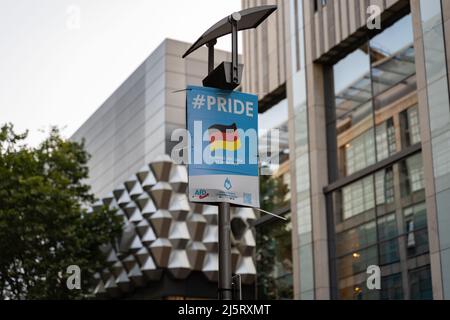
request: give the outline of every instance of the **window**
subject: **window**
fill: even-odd
[[[410,107],[407,111],[408,127],[409,139],[410,145],[413,145],[420,142],[421,141],[420,132],[420,128],[418,106],[411,108]]]
[[[408,208],[404,209],[404,218],[405,222],[406,238],[405,238],[408,255],[410,258],[429,252],[428,240],[427,219],[426,204],[422,203]]]
[[[375,163],[374,142],[373,130],[370,130],[363,134],[346,145],[346,155],[347,175],[350,175]]]
[[[378,300],[379,298],[379,291],[377,290],[371,290],[367,289],[367,286],[365,282],[361,283],[359,283],[355,285],[349,286],[341,289],[340,292],[340,298],[344,300]]]
[[[424,189],[423,165],[422,160],[422,154],[417,154],[405,160],[401,165],[402,169],[402,182],[403,196],[408,196],[416,192]]]
[[[396,141],[394,124],[392,117],[388,121],[384,122],[378,126],[376,128],[377,155],[377,160],[380,161],[385,159],[389,157],[394,154],[397,150],[396,149]]]
[[[343,196],[342,202],[343,204],[343,219],[345,220],[362,213],[366,211],[374,208],[374,199],[373,178],[374,177],[370,176],[357,182],[347,187],[343,188],[342,194]]]
[[[377,205],[390,204],[395,201],[394,179],[393,168],[387,168],[387,169],[380,171],[375,174],[376,194],[376,201]]]
[[[334,105],[326,109],[330,112],[329,119],[334,119],[337,139],[337,146],[332,145],[332,150],[337,150],[336,154],[331,153],[330,164],[337,167],[333,178],[337,180],[355,173],[374,164],[390,157],[399,151],[400,141],[396,141],[396,128],[394,124],[398,117],[401,109],[401,99],[415,91],[417,87],[415,74],[416,70],[413,37],[412,19],[411,15],[407,15],[344,58],[333,66],[333,80],[335,94]],[[417,110],[412,110],[409,115],[409,121],[411,125],[411,139],[415,142],[420,141],[420,134]],[[334,131],[333,122],[327,127]]]
[[[382,241],[389,240],[397,237],[398,235],[398,231],[396,218],[395,213],[388,215],[378,219],[378,232],[379,240]]]
[[[392,214],[378,219],[378,235],[380,243],[379,245],[380,257],[380,264],[384,265],[393,263],[399,261],[399,256],[398,235],[398,231],[396,219],[395,214]]]
[[[361,273],[366,272],[368,267],[372,265],[378,265],[378,260],[377,245],[355,252],[351,254],[338,259],[338,274],[340,279],[346,278],[353,275]]]
[[[383,300],[402,300],[404,297],[403,292],[402,279],[402,275],[403,274],[399,273],[398,274],[390,275],[391,276],[382,277],[381,282],[381,297],[379,297]]]
[[[389,241],[381,242],[379,245],[380,261],[380,265],[385,265],[394,263],[399,261],[400,259],[399,252],[398,239],[394,239]]]
[[[400,114],[401,132],[403,144],[402,148],[406,148],[421,142],[420,129],[419,117],[419,113],[417,105],[407,109]]]
[[[433,299],[432,288],[430,267],[428,266],[423,268],[415,270],[409,272],[410,294],[410,300],[429,300]]]
[[[371,222],[358,227],[341,233],[337,235],[337,251],[336,253],[339,257],[347,254],[352,253],[352,254],[370,246],[374,245],[377,241],[376,226],[375,222]]]
[[[375,153],[375,144],[374,140],[372,102],[370,72],[370,61],[366,48],[360,48],[346,57],[333,67],[335,99],[334,108],[329,108],[330,112],[333,112],[332,118],[335,118],[335,125],[337,149],[339,152],[336,159],[329,159],[338,167],[339,177],[344,177],[352,174],[376,162]]]

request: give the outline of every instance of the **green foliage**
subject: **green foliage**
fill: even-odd
[[[261,205],[261,209],[271,212],[275,211],[274,210],[283,208],[288,205],[288,201],[286,200],[286,196],[289,192],[289,188],[287,184],[284,183],[282,176],[274,177],[266,175],[262,175],[260,178],[260,191]]]
[[[121,222],[114,213],[104,208],[88,213],[86,209],[94,202],[89,186],[83,182],[88,176],[87,163],[90,157],[84,150],[84,143],[78,143],[62,139],[57,129],[52,129],[48,138],[35,148],[27,147],[24,142],[27,134],[16,134],[10,124],[2,127],[0,131],[0,299],[61,299],[86,298],[91,289],[93,274],[105,266],[105,258],[100,249],[100,245],[109,243],[120,234]],[[69,265],[77,265],[81,268],[82,290],[67,290],[66,280],[71,275],[66,272]]]
[[[256,235],[256,245],[257,249],[256,253],[258,280],[258,299],[288,299],[293,298],[292,285],[292,248],[290,215],[287,215],[288,221],[278,221],[266,224],[258,228]],[[261,208],[270,212],[274,212],[278,209],[285,208],[289,204],[286,198],[290,188],[284,182],[282,177],[260,176]]]

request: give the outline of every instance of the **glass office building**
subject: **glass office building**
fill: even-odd
[[[275,1],[243,0],[243,7],[278,3],[278,13],[259,30],[247,32],[244,38],[244,61],[248,67],[243,90],[259,94],[263,110],[270,110],[285,95],[289,109],[288,116],[290,196],[290,223],[281,228],[279,222],[265,223],[261,231],[271,242],[273,255],[268,258],[273,270],[282,265],[286,242],[278,240],[281,229],[291,233],[292,267],[292,296],[298,299],[450,299],[450,209],[450,117],[448,61],[450,49],[445,39],[450,33],[450,2],[437,0],[427,1],[379,1],[381,29],[371,27],[366,9],[374,2],[357,0],[341,1],[303,0]],[[370,289],[367,283],[369,266],[379,266],[381,289]],[[280,298],[286,292],[285,283],[279,283],[280,290],[269,290],[273,297]]]

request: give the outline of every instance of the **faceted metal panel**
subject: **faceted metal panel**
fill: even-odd
[[[150,255],[150,253],[147,248],[144,247],[139,250],[139,251],[134,254],[138,261],[140,265],[143,265],[146,261],[147,259]]]
[[[143,167],[136,173],[136,175],[142,187],[147,186],[152,186],[156,184],[156,178],[155,178],[151,169],[149,165],[147,165]]]
[[[143,246],[143,244],[140,239],[138,235],[136,235],[131,243],[130,247],[129,248],[129,252],[130,250],[133,254],[134,253],[140,250]]]
[[[142,193],[135,201],[135,202],[141,211],[142,216],[146,218],[148,218],[154,213],[157,211],[156,207],[149,195],[145,193]]]
[[[159,182],[154,186],[153,186],[150,192],[156,206],[161,209],[169,209],[169,206],[172,192],[172,188],[170,184],[166,182]]]
[[[209,253],[207,254],[206,255],[205,260],[202,271],[208,279],[209,281],[213,282],[217,282],[218,280],[218,254],[216,253]]]
[[[173,164],[173,162],[169,155],[162,155],[157,157],[154,161],[152,161],[150,165],[154,174],[155,178],[159,181],[163,181],[168,182],[169,180],[171,168]]]
[[[111,273],[116,277],[118,277],[125,269],[121,261],[117,261],[116,264],[115,262],[111,268]]]
[[[236,270],[236,274],[240,274],[241,275],[242,283],[245,284],[250,284],[254,283],[256,275],[256,269],[253,258],[250,256],[246,257],[241,257],[238,263],[238,265]]]
[[[205,218],[209,224],[216,225],[218,224],[218,208],[217,206],[205,205],[202,213]]]
[[[251,229],[247,229],[243,237],[239,242],[237,246],[240,252],[243,256],[250,256],[254,253],[253,252],[256,245],[255,239],[253,233]]]
[[[94,290],[94,294],[99,298],[106,298],[108,296],[108,292],[106,290],[104,282],[101,280],[100,279],[95,289]]]
[[[127,216],[129,221],[134,223],[137,224],[144,219],[141,213],[139,208],[137,207],[135,203],[131,202],[130,202],[123,209]]]
[[[237,241],[241,240],[248,227],[244,220],[239,217],[236,217],[231,220],[231,226],[232,234],[235,240]]]
[[[173,250],[171,253],[169,261],[168,268],[171,274],[177,279],[184,279],[188,277],[192,270],[187,254],[185,250]]]
[[[156,265],[151,256],[150,256],[145,259],[145,260],[141,265],[141,270],[146,279],[150,281],[156,281],[160,279],[162,275],[162,269],[159,269]]]
[[[185,221],[191,209],[189,203],[187,195],[183,193],[172,193],[169,209],[174,219],[178,221]]]
[[[187,220],[187,226],[191,237],[193,241],[202,241],[204,234],[205,229],[207,224],[206,220],[203,215],[196,213],[191,213]]]
[[[136,223],[135,229],[141,238],[142,238],[145,233],[146,233],[149,228],[151,228],[150,224],[146,219],[142,219],[137,225]]]
[[[207,251],[206,246],[201,242],[190,242],[186,248],[187,255],[190,263],[193,269],[197,271],[202,271],[202,269]]]
[[[107,257],[107,262],[112,264],[118,261],[118,258],[115,251],[113,250],[112,249]]]
[[[131,203],[131,198],[130,198],[128,193],[125,187],[124,186],[120,186],[113,191],[113,193],[116,199],[118,205],[122,208],[126,206],[130,201]]]
[[[105,286],[104,286],[109,296],[114,297],[112,298],[118,297],[121,295],[121,291],[116,283],[116,280],[112,274],[105,284]]]
[[[136,257],[135,259],[134,255],[129,255],[124,259],[122,260],[123,264],[123,265],[127,271],[129,271],[137,264]]]
[[[164,238],[160,238],[156,240],[150,245],[150,250],[158,267],[163,268],[167,268],[172,248],[172,246],[169,240]]]
[[[254,209],[250,208],[233,208],[233,218],[239,218],[241,219],[249,225],[252,225],[256,220],[256,215]]]
[[[104,205],[116,211],[116,215],[121,216],[124,222],[122,234],[113,245],[105,245],[100,248],[106,256],[108,265],[96,278],[98,282],[94,292],[97,297],[119,297],[139,287],[152,286],[153,281],[160,281],[164,268],[176,279],[186,279],[193,270],[203,272],[209,281],[218,282],[218,206],[213,206],[190,203],[186,195],[187,179],[186,167],[174,164],[168,156],[162,156],[129,178],[89,209],[94,211]],[[255,221],[256,215],[252,209],[244,208],[232,208],[232,266],[234,271],[242,275],[244,283],[250,284],[255,278],[255,266],[253,260],[255,245],[254,235],[249,226]]]
[[[159,237],[166,238],[168,237],[172,220],[172,216],[170,214],[167,210],[158,210],[157,212],[152,215],[149,219],[157,236]]]
[[[127,275],[127,271],[125,270],[123,270],[116,279],[116,283],[120,290],[120,291],[125,292],[130,292],[132,288],[131,282],[128,276]]]
[[[112,192],[111,192],[104,198],[102,200],[105,206],[107,206],[108,209],[112,211],[119,209],[119,207],[115,198]]]
[[[157,238],[152,228],[150,227],[142,237],[141,239],[142,243],[146,246],[148,246],[154,242]]]
[[[146,281],[146,280],[143,273],[142,272],[139,265],[136,262],[136,265],[135,263],[130,271],[129,270],[128,277],[133,285],[133,286],[137,287],[141,287],[145,285]]]
[[[136,175],[134,175],[130,177],[124,184],[127,190],[129,195],[133,200],[140,196],[144,191]]]
[[[186,222],[177,221],[173,221],[171,225],[170,231],[169,234],[169,239],[174,249],[185,249],[190,239],[190,237]]]
[[[185,166],[177,165],[173,165],[172,168],[170,175],[169,181],[172,186],[174,191],[178,193],[186,193],[188,185],[188,175],[187,170]]]
[[[130,248],[136,236],[136,233],[135,228],[132,223],[127,223],[124,228],[122,232],[122,234],[119,240],[119,249],[120,253],[127,253]]]
[[[240,254],[239,250],[235,247],[234,246],[231,250],[232,254],[232,268],[236,274],[236,272],[237,264],[241,255]]]
[[[203,242],[208,250],[208,251],[213,252],[217,252],[218,250],[218,226],[214,225],[209,225],[206,227],[205,234],[203,240]]]

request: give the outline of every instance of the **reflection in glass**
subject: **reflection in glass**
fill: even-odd
[[[362,47],[342,60],[334,66],[335,100],[335,122],[337,137],[337,146],[339,151],[338,158],[338,168],[340,177],[351,174],[363,168],[375,163],[375,148],[373,128],[372,100],[370,74],[370,60],[367,51],[367,47]]]
[[[346,187],[342,190],[343,220],[345,220],[369,210],[374,208],[375,203],[374,194],[374,189],[373,178],[374,177],[370,176],[362,180],[356,182]]]
[[[432,288],[431,275],[431,271],[429,266],[414,270],[409,272],[410,294],[410,299],[415,300],[429,300],[433,299]]]
[[[424,190],[424,182],[423,169],[422,154],[417,154],[410,157],[401,163],[401,180],[402,196],[406,197],[410,196],[416,192]]]
[[[336,242],[336,252],[337,256],[342,256],[351,253],[357,252],[374,244],[376,244],[377,240],[376,229],[376,224],[373,222],[371,222],[350,230],[345,231],[337,235]]]
[[[258,299],[293,299],[293,281],[292,274],[293,270],[291,234],[292,230],[291,223],[288,223],[276,221],[257,227],[256,239],[257,247],[256,257],[257,263],[257,273]]]
[[[383,300],[400,300],[404,299],[403,290],[402,279],[402,275],[403,274],[399,273],[398,274],[394,274],[389,276],[383,277],[382,276],[381,285],[381,297],[379,297]]]
[[[426,206],[425,202],[417,205],[410,207],[404,210],[405,223],[406,237],[406,243],[409,257],[413,257],[428,252],[428,236],[427,223]]]
[[[401,113],[400,115],[401,131],[404,147],[409,147],[418,143],[421,142],[420,130],[420,126],[418,106],[416,105],[409,108]]]

